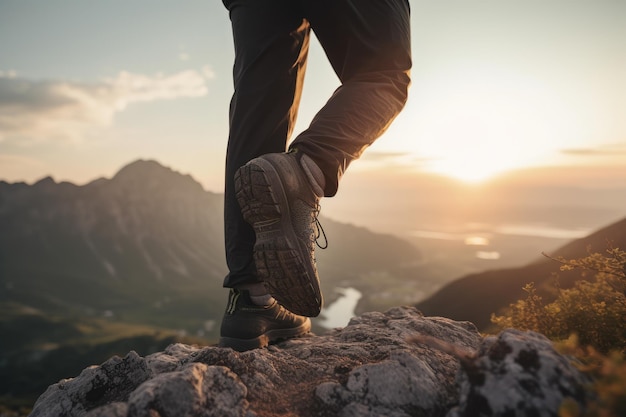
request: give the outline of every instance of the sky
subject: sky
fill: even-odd
[[[228,14],[219,0],[189,0],[182,2],[159,0],[0,0],[0,180],[33,182],[50,174],[57,180],[83,184],[100,177],[111,177],[123,166],[137,159],[154,159],[201,182],[206,189],[221,193],[228,128],[228,107],[232,89],[231,71],[234,55]],[[379,170],[400,175],[435,173],[474,184],[517,169],[556,167],[583,169],[626,184],[626,134],[626,0],[443,0],[439,1],[412,1],[413,79],[408,105],[392,126],[350,169],[358,173]],[[318,43],[312,42],[297,132],[302,130],[339,84]]]

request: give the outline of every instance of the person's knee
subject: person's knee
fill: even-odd
[[[398,71],[385,71],[380,78],[381,86],[387,93],[386,95],[392,97],[396,103],[396,110],[399,111],[403,109],[407,101],[411,82],[409,71],[396,70]]]
[[[398,92],[398,99],[402,104],[403,108],[408,98],[409,89],[411,84],[411,80],[410,75],[408,71],[399,72],[395,82],[396,88]]]

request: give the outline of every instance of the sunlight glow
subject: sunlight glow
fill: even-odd
[[[489,243],[489,239],[483,236],[469,236],[464,239],[464,241],[465,245],[472,246],[487,246]]]
[[[501,254],[499,252],[495,251],[477,251],[475,255],[477,259],[488,260],[497,260],[501,258]]]
[[[514,167],[513,165],[497,159],[497,154],[490,154],[483,151],[476,151],[472,149],[468,149],[466,155],[453,155],[432,162],[430,166],[429,171],[451,177],[464,182],[473,184],[483,182]]]
[[[478,63],[472,66],[433,76],[432,85],[413,86],[421,92],[414,95],[415,99],[407,105],[406,113],[392,131],[398,139],[396,146],[402,147],[421,159],[420,169],[444,175],[470,183],[479,183],[505,172],[520,168],[539,165],[559,154],[561,148],[576,143],[576,116],[579,110],[569,103],[550,85],[539,79]]]

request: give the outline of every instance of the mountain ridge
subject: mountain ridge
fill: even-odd
[[[558,273],[560,288],[570,288],[575,281],[582,278],[582,272],[578,270],[568,271],[559,271],[560,264],[549,258],[541,258],[524,266],[512,268],[489,270],[464,276],[447,284],[428,298],[418,303],[416,307],[427,315],[438,315],[457,320],[469,320],[483,330],[489,327],[491,313],[497,313],[525,295],[522,289],[527,283],[534,282],[539,294],[546,301],[554,300],[553,274]],[[547,255],[554,258],[577,259],[585,256],[592,252],[603,252],[610,247],[626,248],[626,218],[625,218],[600,229],[586,237],[574,240]]]
[[[32,184],[0,182],[0,341],[10,339],[12,343],[0,343],[0,402],[12,396],[25,405],[31,404],[46,386],[116,354],[123,354],[132,349],[144,354],[154,353],[176,340],[207,345],[216,341],[228,293],[221,285],[227,271],[223,246],[223,196],[203,189],[191,176],[181,174],[154,161],[139,160],[125,166],[111,178],[100,178],[84,185],[56,181],[47,176]],[[393,236],[370,232],[363,228],[322,218],[331,247],[316,254],[327,306],[337,297],[333,290],[337,287],[354,287],[363,292],[363,300],[380,293],[370,289],[375,284],[369,274],[383,274],[391,287],[404,279],[405,271],[394,269],[419,259],[419,252],[409,243]],[[316,332],[324,329],[314,320]]]
[[[0,182],[0,286],[7,288],[0,300],[18,301],[46,311],[61,310],[74,304],[81,311],[112,311],[117,314],[147,309],[158,315],[159,310],[177,303],[179,309],[187,309],[191,320],[204,305],[210,305],[212,320],[219,319],[226,297],[221,285],[226,269],[223,245],[222,195],[205,190],[191,176],[181,174],[153,160],[138,160],[125,165],[111,179],[101,178],[84,185],[56,181],[49,176],[31,184]],[[420,255],[412,245],[398,238],[327,219],[322,219],[332,247],[318,253],[320,272],[328,293],[338,284],[357,285],[361,274],[415,261]],[[192,309],[188,304],[189,297],[194,300]],[[201,320],[193,319],[198,326]]]

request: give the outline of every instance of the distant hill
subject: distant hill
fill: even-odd
[[[551,300],[554,296],[550,290],[553,279],[553,273],[559,272],[559,285],[564,288],[570,287],[581,275],[580,271],[560,272],[558,263],[546,257],[523,267],[488,271],[465,276],[448,284],[427,299],[417,304],[417,308],[427,315],[443,316],[457,320],[466,320],[475,323],[480,329],[484,329],[490,325],[490,315],[496,313],[526,295],[522,289],[526,283],[534,282],[544,300]],[[585,237],[574,241],[547,255],[555,257],[561,256],[567,259],[574,259],[586,256],[590,252],[604,252],[609,246],[626,249],[626,218]]]
[[[112,319],[188,330],[203,329],[207,320],[220,320],[226,300],[226,291],[222,289],[222,280],[226,273],[223,244],[222,195],[205,191],[193,178],[176,172],[154,161],[138,160],[124,167],[112,179],[99,179],[83,186],[45,178],[32,185],[0,182],[0,303],[9,303],[48,314],[108,317]],[[328,250],[317,252],[324,290],[330,295],[332,288],[340,283],[359,287],[360,275],[416,260],[420,256],[412,245],[392,236],[372,233],[362,228],[322,219],[330,243]],[[215,336],[216,327],[208,331]]]
[[[196,301],[205,296],[207,303],[214,297],[216,284],[224,273],[220,240],[222,229],[218,214],[221,210],[222,196],[204,191],[191,177],[181,175],[153,161],[137,161],[124,167],[111,179],[100,179],[83,186],[66,183],[57,183],[49,176],[32,185],[0,183],[0,287],[5,289],[0,301],[9,300],[43,311],[65,314],[71,311],[77,314],[93,315],[114,314],[142,321],[152,315],[155,321],[166,320],[158,311],[185,306],[185,296],[197,293]]]
[[[222,284],[226,271],[223,243],[223,196],[206,191],[190,176],[180,174],[154,161],[138,160],[124,167],[111,179],[99,179],[83,186],[45,178],[33,184],[0,182],[0,404],[28,405],[50,384],[76,374],[87,366],[100,363],[114,354],[122,355],[132,349],[143,355],[161,350],[174,341],[205,344],[216,340],[227,296]],[[389,235],[373,233],[362,228],[321,218],[330,247],[316,252],[324,292],[328,302],[332,302],[334,286],[351,286],[366,294],[378,295],[381,289],[404,279],[406,271],[401,267],[419,261],[419,253],[410,243]]]

